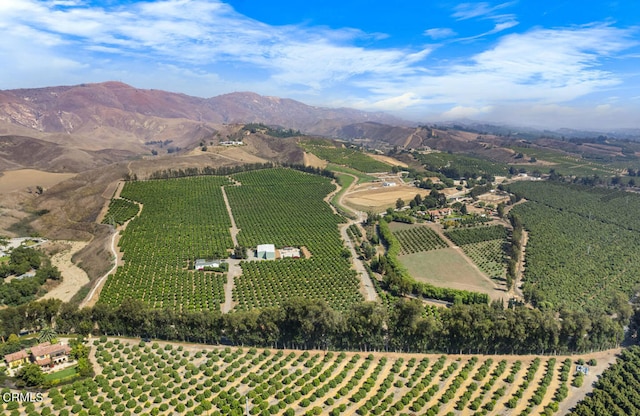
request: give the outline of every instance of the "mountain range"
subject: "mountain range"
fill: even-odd
[[[335,109],[311,106],[289,99],[262,96],[248,92],[237,92],[210,98],[202,98],[164,91],[140,89],[118,82],[0,91],[0,133],[29,136],[88,150],[98,150],[113,148],[136,152],[143,150],[144,142],[172,140],[179,147],[207,138],[224,124],[243,123],[260,123],[298,130],[308,134],[335,136],[342,137],[342,127],[358,123],[371,122],[401,126],[409,126],[409,122],[378,112],[374,113],[345,108]]]

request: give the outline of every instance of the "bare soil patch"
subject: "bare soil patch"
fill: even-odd
[[[75,176],[75,173],[53,173],[32,169],[21,169],[19,170],[15,170],[2,172],[2,176],[0,176],[0,193],[7,193],[19,190],[23,190],[27,188],[32,188],[34,192],[36,187],[40,186],[46,189]]]
[[[312,153],[304,152],[304,165],[306,166],[310,166],[323,169],[327,166],[328,162],[322,159],[321,159]]]
[[[407,202],[415,197],[416,194],[425,194],[424,190],[419,189],[412,185],[401,185],[384,187],[380,182],[375,184],[368,184],[363,187],[359,187],[355,191],[347,193],[344,197],[344,202],[349,205],[363,211],[367,211],[371,210],[378,211],[383,211],[389,207],[394,207],[398,198],[405,200]]]
[[[89,278],[86,272],[72,262],[72,257],[89,243],[78,241],[53,242],[63,249],[52,256],[51,260],[52,264],[58,268],[62,275],[62,282],[56,287],[44,295],[42,299],[59,299],[65,302],[69,302],[73,296],[77,293],[80,288],[89,282]],[[62,246],[59,244],[65,244]]]
[[[368,154],[368,156],[372,157],[372,158],[382,162],[385,163],[395,166],[408,167],[408,165],[404,162],[402,162],[394,158],[388,156],[382,155],[372,154]]]

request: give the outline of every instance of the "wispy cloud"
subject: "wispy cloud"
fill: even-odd
[[[498,37],[490,48],[444,61],[433,61],[434,45],[401,48],[361,46],[375,45],[381,34],[364,33],[356,28],[335,29],[305,25],[272,26],[240,14],[224,2],[201,0],[168,0],[92,6],[82,1],[0,0],[0,55],[12,64],[0,66],[0,87],[13,88],[17,79],[29,86],[119,79],[144,87],[177,90],[196,95],[212,95],[233,90],[253,90],[260,93],[328,103],[392,111],[413,110],[416,115],[438,112],[450,114],[485,114],[510,103],[532,102],[536,105],[569,102],[623,82],[621,77],[601,67],[603,62],[622,53],[633,56],[628,50],[635,45],[633,29],[617,29],[613,23],[563,28],[540,28]],[[490,21],[494,27],[477,36],[495,35],[518,25],[515,16],[504,12],[512,3],[491,4],[485,2],[460,4],[452,16],[459,20],[478,19]],[[443,39],[458,36],[451,28],[431,28],[422,33],[432,39]]]
[[[497,13],[500,10],[507,8],[516,4],[516,2],[507,2],[492,6],[486,2],[480,2],[476,3],[462,3],[455,7],[455,12],[451,15],[458,20],[466,20],[476,18],[488,18],[495,19],[506,15],[501,15]]]
[[[449,38],[457,35],[457,34],[453,29],[449,28],[433,28],[424,31],[424,35],[429,37],[433,39],[440,39]]]

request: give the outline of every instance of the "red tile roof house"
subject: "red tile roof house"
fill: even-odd
[[[21,350],[14,353],[6,354],[4,358],[8,368],[13,369],[18,367],[28,362],[28,355],[25,350]]]
[[[53,367],[53,366],[67,361],[71,348],[65,344],[57,344],[51,345],[47,342],[31,348],[31,361],[42,367]]]

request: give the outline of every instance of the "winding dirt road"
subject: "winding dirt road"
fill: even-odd
[[[361,211],[354,210],[343,203],[343,199],[346,193],[354,187],[358,183],[358,178],[354,175],[343,173],[343,174],[351,176],[355,179],[347,189],[340,197],[338,201],[338,204],[355,215],[357,219],[349,219],[347,223],[341,226],[340,231],[343,240],[350,251],[352,259],[352,263],[361,281],[361,287],[366,300],[369,301],[376,301],[378,298],[376,291],[370,276],[363,263],[359,258],[354,246],[353,242],[348,235],[347,231],[348,227],[354,224],[359,224],[365,219],[366,214]]]

